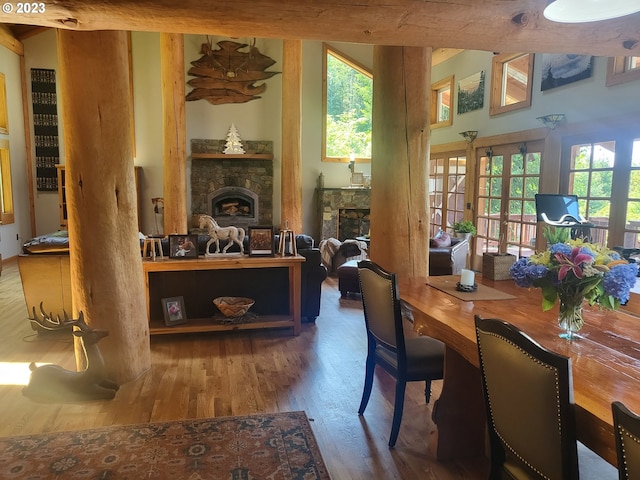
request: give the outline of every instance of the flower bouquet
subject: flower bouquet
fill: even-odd
[[[559,324],[565,331],[562,336],[571,339],[583,325],[582,304],[585,298],[591,306],[596,304],[605,309],[614,310],[628,301],[630,290],[635,284],[639,265],[623,260],[618,253],[601,246],[579,240],[570,240],[566,243],[552,243],[546,251],[516,261],[510,269],[510,274],[517,286],[541,288],[542,294],[542,310],[546,311],[552,308],[559,299],[560,303]]]

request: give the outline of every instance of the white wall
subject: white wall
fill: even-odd
[[[31,146],[31,153],[33,161],[33,186],[35,210],[36,230],[37,235],[59,230],[60,224],[58,192],[37,191],[35,184],[35,156],[33,117],[31,98],[31,75],[30,70],[34,68],[55,70],[57,85],[59,85],[59,73],[56,43],[56,32],[52,29],[24,40],[25,61],[27,78],[28,103]],[[60,116],[64,99],[60,96],[60,89],[57,87],[58,119],[58,132],[60,163],[64,163],[64,126]]]
[[[15,223],[0,226],[0,253],[4,259],[16,256],[19,252],[24,239],[30,238],[30,224],[27,182],[24,123],[20,66],[20,56],[3,47],[0,47],[0,72],[5,75],[6,99],[8,118],[8,134],[0,134],[0,139],[8,140],[11,165],[11,172]]]

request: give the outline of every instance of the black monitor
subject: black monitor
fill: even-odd
[[[586,219],[580,215],[578,199],[577,195],[547,194],[535,194],[537,220],[554,225],[567,225],[567,226],[586,223]]]

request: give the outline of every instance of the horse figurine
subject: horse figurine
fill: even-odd
[[[51,318],[47,318],[47,324],[55,323],[67,327],[75,327],[71,334],[80,338],[86,362],[86,368],[81,371],[75,371],[67,370],[60,366],[51,363],[37,367],[33,361],[29,367],[31,374],[28,385],[23,388],[23,395],[37,402],[47,403],[56,402],[73,402],[91,400],[113,399],[119,387],[118,383],[108,380],[104,360],[97,345],[98,341],[108,335],[108,331],[92,328],[85,322],[83,312],[79,313],[79,319],[70,320],[64,311],[65,319],[52,322]]]
[[[244,254],[243,241],[246,232],[243,228],[234,226],[222,227],[209,215],[200,215],[199,228],[207,228],[210,238],[206,245],[205,252],[205,256],[213,255],[210,251],[210,245],[215,242],[216,248],[215,253],[220,253],[220,249],[219,240],[228,240],[227,245],[222,249],[222,253],[226,253],[230,246],[235,242],[240,248],[240,252]]]

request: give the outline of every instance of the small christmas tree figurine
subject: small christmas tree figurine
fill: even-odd
[[[245,152],[242,146],[240,137],[234,124],[232,124],[230,128],[227,136],[226,147],[224,151],[225,154],[244,154]]]

